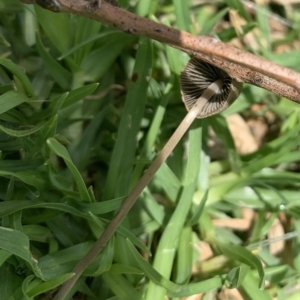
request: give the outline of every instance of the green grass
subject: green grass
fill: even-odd
[[[144,171],[171,135],[186,113],[180,95],[179,74],[189,58],[186,54],[145,38],[140,38],[74,15],[52,13],[37,7],[22,5],[18,0],[0,0],[0,292],[0,300],[43,299],[71,276],[73,267],[86,254]],[[238,288],[245,299],[297,299],[299,292],[295,287],[299,282],[299,237],[287,246],[282,255],[272,255],[266,246],[255,252],[248,251],[248,245],[264,240],[272,225],[272,221],[280,216],[287,232],[300,230],[300,191],[299,155],[300,106],[256,87],[245,85],[241,96],[230,108],[220,115],[196,121],[148,186],[104,250],[86,270],[73,289],[69,298],[82,295],[87,299],[154,300],[175,299],[201,293],[213,298],[221,287]],[[196,34],[211,34],[228,43],[237,36],[232,26],[219,26],[215,32],[216,24],[228,24],[228,9],[237,9],[247,22],[243,27],[244,33],[255,31],[257,47],[245,45],[248,50],[299,71],[300,55],[291,45],[300,37],[298,28],[288,28],[284,38],[274,39],[264,12],[283,13],[283,7],[266,7],[251,14],[237,1],[220,1],[212,4],[196,5],[196,1],[119,1],[122,6],[136,13]],[[238,154],[225,117],[234,113],[257,120],[271,113],[275,118],[262,146],[255,153],[244,155]],[[241,218],[244,207],[255,211],[255,220],[247,230],[239,231],[214,225],[212,219],[224,220]],[[208,127],[213,128],[226,150],[226,157],[211,160]],[[203,262],[197,246],[201,240],[207,242],[213,250],[213,257]],[[259,112],[251,110],[252,104],[265,104]],[[288,46],[282,54],[275,50],[280,46]],[[291,18],[300,19],[295,9]]]

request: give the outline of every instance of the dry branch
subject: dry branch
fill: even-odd
[[[119,7],[114,6],[102,0],[101,8],[91,9],[91,0],[19,0],[25,3],[38,3],[53,9],[53,3],[58,5],[57,10],[68,13],[72,13],[96,20],[108,25],[116,27],[128,33],[138,35],[146,36],[179,49],[189,54],[202,59],[226,71],[231,77],[240,82],[246,82],[263,88],[294,101],[300,103],[300,74],[292,70],[276,64],[253,54],[225,44],[210,36],[195,36],[183,31],[178,30],[133,14]]]

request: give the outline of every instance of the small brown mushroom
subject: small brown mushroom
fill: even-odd
[[[222,86],[217,93],[203,104],[202,110],[198,113],[197,118],[204,118],[218,113],[230,106],[239,95],[242,88],[242,83],[236,81],[230,77],[225,71],[206,62],[198,58],[193,57],[188,63],[180,75],[180,80],[182,99],[188,111],[192,108],[207,87],[214,82],[221,79],[223,82]]]

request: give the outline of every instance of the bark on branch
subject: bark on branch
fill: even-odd
[[[246,82],[258,86],[294,101],[300,103],[300,74],[288,68],[276,64],[263,58],[250,53],[225,44],[214,38],[209,36],[196,36],[136,15],[102,0],[100,8],[95,5],[91,10],[91,3],[96,1],[86,0],[19,0],[25,3],[37,4],[54,11],[58,11],[80,15],[103,23],[117,28],[128,33],[137,35],[146,36],[150,38],[179,49],[191,55],[202,59],[226,71],[231,77],[240,82]]]

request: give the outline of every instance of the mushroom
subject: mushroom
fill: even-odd
[[[67,281],[56,296],[55,299],[60,299],[67,294],[85,269],[104,247],[110,238],[115,232],[141,193],[151,180],[157,171],[171,153],[189,127],[196,118],[203,118],[217,113],[228,107],[237,97],[242,86],[242,84],[236,82],[229,77],[224,71],[196,58],[192,58],[189,62],[180,76],[183,99],[188,110],[189,111],[166,144],[149,167],[144,173],[128,196],[123,202],[118,212],[105,229],[103,233],[82,260],[76,266],[73,271],[76,275]]]

